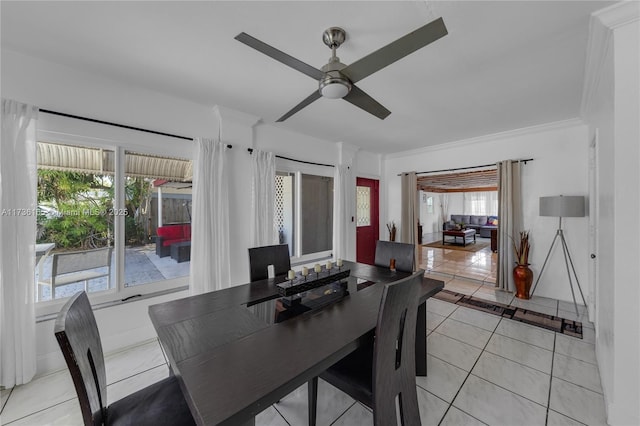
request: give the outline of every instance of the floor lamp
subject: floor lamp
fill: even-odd
[[[556,241],[560,241],[561,243],[571,291],[576,312],[579,317],[579,315],[569,264],[571,267],[576,283],[585,306],[587,306],[576,272],[562,229],[562,217],[585,217],[585,198],[582,196],[561,196],[544,197],[540,197],[539,206],[539,216],[548,216],[559,217],[559,225],[540,272],[531,292],[532,296],[539,281],[542,276]]]

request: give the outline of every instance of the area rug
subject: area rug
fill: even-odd
[[[432,297],[444,301],[510,319],[582,339],[583,337],[581,322],[566,319],[533,311],[527,309],[485,300],[447,290],[442,290]]]
[[[427,247],[447,249],[474,252],[484,249],[490,245],[490,241],[485,241],[477,239],[475,244],[473,243],[468,244],[465,246],[454,244],[449,244],[443,245],[442,241],[438,241],[431,243],[422,245],[423,247]]]

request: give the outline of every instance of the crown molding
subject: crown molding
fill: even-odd
[[[399,158],[444,150],[453,148],[462,147],[478,143],[489,142],[504,139],[512,138],[530,134],[537,133],[583,125],[585,124],[582,119],[577,117],[571,119],[559,121],[521,128],[462,140],[448,142],[436,145],[384,155],[384,160],[388,159]]]
[[[640,20],[640,3],[636,0],[626,0],[592,13],[592,17],[596,17],[601,21],[603,25],[610,29],[614,29],[625,25],[635,21]]]
[[[615,29],[636,21],[640,19],[640,2],[634,1],[624,1],[595,12],[591,14],[587,47],[587,54],[585,66],[585,75],[583,85],[583,91],[580,110],[581,117],[585,118],[590,112],[592,99],[598,87],[605,62],[610,49],[612,34]]]
[[[260,117],[239,111],[219,105],[214,105],[213,110],[214,114],[219,117],[221,121],[228,121],[236,123],[244,126],[251,127],[255,125],[262,120]]]

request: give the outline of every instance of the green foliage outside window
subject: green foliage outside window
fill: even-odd
[[[38,193],[39,213],[37,219],[38,231],[37,242],[56,242],[56,247],[71,249],[86,249],[113,246],[113,231],[114,215],[118,214],[125,215],[125,233],[128,244],[145,244],[148,239],[144,226],[146,220],[141,213],[142,209],[148,216],[148,208],[140,208],[148,206],[151,188],[150,182],[143,178],[126,178],[125,195],[125,209],[121,211],[113,210],[114,189],[112,176],[38,169]]]

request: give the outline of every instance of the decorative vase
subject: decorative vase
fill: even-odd
[[[522,299],[530,299],[529,293],[533,279],[533,273],[529,267],[528,268],[529,264],[517,264],[513,270],[513,277],[516,288],[516,297]]]

